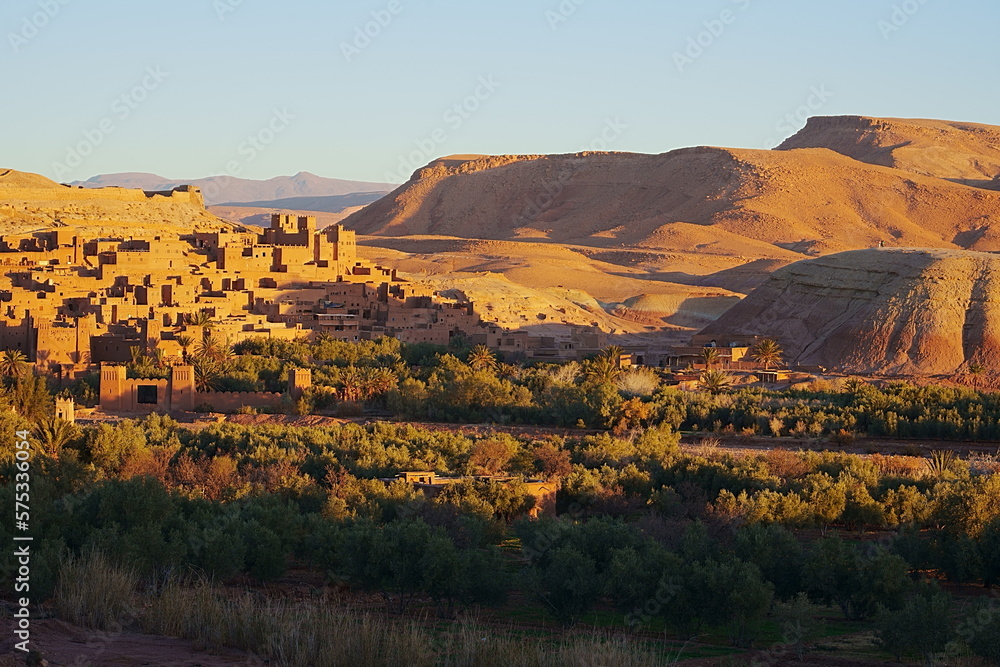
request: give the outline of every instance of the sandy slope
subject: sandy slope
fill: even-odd
[[[405,277],[447,285],[450,280],[461,280],[463,285],[483,284],[461,289],[477,293],[476,300],[487,306],[486,316],[498,322],[519,325],[559,322],[574,324],[587,324],[597,321],[607,330],[632,331],[681,327],[698,328],[708,323],[740,299],[743,295],[719,288],[687,285],[660,279],[640,267],[630,267],[603,261],[588,254],[589,248],[551,244],[418,236],[392,239],[365,237],[360,251],[368,258],[398,267]]]
[[[860,162],[830,150],[817,148],[782,151],[739,150],[699,147],[660,155],[594,154],[482,158],[451,167],[433,163],[387,197],[349,217],[344,223],[362,233],[380,236],[431,235],[510,240],[544,240],[600,247],[696,248],[758,259],[808,256],[878,245],[1000,249],[1000,240],[982,231],[1000,219],[1000,193],[972,188],[940,179]]]

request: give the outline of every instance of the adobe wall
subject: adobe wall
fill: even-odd
[[[197,392],[194,398],[194,407],[203,406],[210,406],[212,412],[232,413],[237,411],[242,407],[264,408],[275,407],[280,404],[283,395],[279,393],[255,392]]]
[[[4,200],[8,202],[15,201],[38,202],[70,202],[78,204],[83,200],[126,202],[164,201],[169,200],[173,202],[188,204],[204,207],[204,202],[200,189],[195,188],[188,190],[179,189],[169,192],[153,192],[147,193],[141,190],[112,187],[95,189],[63,186],[58,188],[4,188]]]
[[[0,322],[0,348],[5,349],[11,349],[20,351],[26,355],[30,355],[34,351],[35,337],[35,330],[32,324],[23,321],[18,323],[4,322]]]
[[[141,413],[164,412],[168,411],[169,401],[169,382],[164,379],[122,379],[117,381],[114,392],[108,394],[111,400],[106,401],[104,397],[104,376],[102,373],[102,395],[101,406],[103,410],[131,413]],[[139,402],[140,392],[139,387],[156,387],[156,402],[148,404]]]

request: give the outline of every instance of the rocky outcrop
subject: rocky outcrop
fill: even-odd
[[[855,116],[812,117],[803,129],[780,145],[779,150],[810,148],[826,148],[860,161],[993,190],[1000,190],[1000,128],[981,124],[915,119],[884,119]]]
[[[946,375],[967,371],[970,363],[978,363],[993,372],[1000,372],[1000,256],[979,252],[918,249],[872,249],[848,252],[795,263],[776,271],[765,283],[703,331],[709,334],[752,334],[778,338],[786,351],[786,360],[803,365],[820,365],[849,372],[897,375]]]

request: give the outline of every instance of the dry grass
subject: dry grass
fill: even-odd
[[[128,624],[134,613],[134,595],[139,582],[138,576],[134,570],[111,563],[102,553],[92,553],[76,558],[72,558],[64,562],[61,568],[54,600],[56,611],[63,618],[77,625],[106,631],[117,630]]]
[[[773,449],[763,454],[763,458],[767,464],[771,473],[780,478],[787,480],[799,478],[810,472],[810,466],[801,452],[781,449]]]
[[[881,477],[904,477],[918,479],[926,474],[926,461],[920,457],[889,455],[884,455],[877,453],[870,455],[869,460],[877,466]]]
[[[1000,473],[1000,453],[992,455],[983,453],[975,453],[969,457],[967,462],[971,472],[974,474],[984,475]]]
[[[672,660],[626,638],[595,633],[575,633],[563,638],[527,638],[517,633],[483,625],[472,619],[460,620],[447,627],[431,630],[417,621],[392,619],[377,614],[316,603],[272,599],[252,591],[232,593],[203,583],[171,582],[153,597],[143,596],[139,607],[136,595],[137,578],[132,571],[115,566],[97,554],[64,563],[57,593],[57,611],[66,621],[101,629],[121,628],[126,622],[135,622],[144,633],[187,639],[209,650],[220,647],[239,649],[267,659],[278,665],[321,667],[381,665],[444,666],[477,665],[511,667],[585,666],[632,667],[670,664]]]
[[[268,657],[283,665],[336,665],[433,664],[433,648],[429,637],[417,624],[401,622],[391,623],[379,617],[363,613],[356,614],[313,603],[295,603],[271,599],[248,592],[229,596],[205,584],[190,586],[172,582],[147,608],[140,621],[144,632],[194,640],[208,646],[228,646]]]
[[[647,397],[652,395],[660,386],[660,379],[654,370],[646,368],[634,368],[622,374],[617,383],[619,390],[631,397]]]
[[[691,453],[696,456],[711,460],[726,454],[721,448],[722,443],[720,439],[715,437],[705,437],[700,440],[699,443],[691,448]]]

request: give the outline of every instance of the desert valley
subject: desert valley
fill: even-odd
[[[262,181],[225,177],[179,181],[141,173],[112,174],[64,184],[14,168],[0,170],[0,422],[11,435],[4,451],[4,500],[33,510],[0,530],[7,541],[30,540],[30,598],[7,597],[10,634],[0,664],[81,664],[691,664],[870,665],[892,660],[970,665],[997,664],[1000,617],[992,593],[1000,574],[1000,292],[1000,127],[965,122],[816,115],[773,150],[693,146],[660,154],[454,155],[431,160],[402,184],[330,180],[306,172]],[[22,592],[25,560],[3,571],[4,586]]]
[[[393,269],[408,284],[477,304],[481,316],[500,327],[568,339],[573,327],[598,327],[623,347],[648,350],[654,365],[704,327],[714,334],[780,338],[792,363],[863,374],[959,376],[975,363],[997,371],[988,254],[999,249],[994,226],[1000,200],[1000,129],[975,124],[851,117],[819,117],[773,151],[692,147],[657,156],[605,152],[550,156],[452,156],[417,170],[410,181],[379,198],[387,185],[341,183],[339,195],[292,197],[294,186],[273,186],[267,195],[205,180],[217,202],[206,208],[168,196],[118,201],[96,186],[178,188],[182,183],[133,176],[103,177],[69,190],[35,176],[9,171],[3,176],[5,232],[30,237],[57,227],[62,237],[134,239],[168,230],[179,237],[209,230],[263,234],[273,212],[317,217],[319,229],[341,223],[359,236],[358,258]],[[853,349],[866,331],[890,320],[894,328],[869,351]],[[218,202],[219,196],[275,198],[238,204]],[[833,308],[823,308],[830,298],[847,299]],[[309,279],[338,280],[337,272]],[[195,265],[208,256],[188,258]]]

